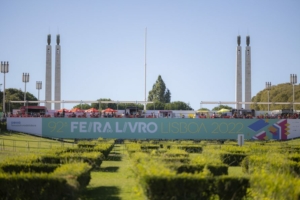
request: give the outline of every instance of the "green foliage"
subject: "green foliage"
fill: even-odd
[[[161,102],[160,102],[157,100],[153,100],[154,103],[148,104],[147,105],[147,110],[164,110],[165,106],[165,103]]]
[[[91,168],[91,166],[85,163],[68,163],[70,164],[65,164],[58,168],[53,172],[53,176],[64,178],[66,179],[69,184],[77,188],[82,189],[88,185],[91,178],[90,172]]]
[[[153,86],[151,91],[149,91],[148,97],[148,101],[158,101],[164,103],[170,103],[171,99],[171,92],[167,89],[165,84],[161,76],[159,75],[157,80],[155,84]]]
[[[13,109],[20,109],[21,106],[23,106],[23,103],[9,103],[9,101],[24,101],[24,92],[18,89],[10,88],[4,90],[6,94],[5,96],[6,102],[6,111],[11,112],[12,112]],[[37,101],[38,99],[32,94],[28,92],[26,92],[26,100],[31,101]],[[3,101],[0,102],[0,111],[2,111],[3,105]],[[3,98],[3,91],[0,91],[0,99],[2,100]],[[35,106],[38,104],[36,103],[30,103],[27,105],[31,106]]]
[[[201,108],[199,109],[197,110],[199,111],[211,111],[207,108]]]
[[[230,166],[240,166],[240,165],[243,160],[247,155],[248,154],[240,153],[222,153],[220,154],[221,156],[221,160],[222,160],[224,164],[226,164]]]
[[[10,173],[30,172],[41,173],[50,173],[54,171],[59,165],[57,164],[52,164],[34,163],[30,164],[26,163],[27,164],[23,163],[2,163],[1,165],[0,163],[0,168],[1,168],[3,172]]]
[[[50,174],[40,173],[42,174],[34,173],[26,173],[14,174],[0,173],[0,199],[13,199],[32,200],[36,200],[45,199],[52,200],[63,199],[67,200],[72,199],[76,199],[77,195],[76,188],[72,187],[68,185],[65,179],[59,177],[55,177]]]
[[[265,89],[257,93],[256,96],[252,97],[252,102],[268,102],[268,96],[269,94],[269,101],[272,102],[293,102],[293,86],[289,83],[284,83],[276,85],[275,85],[271,87],[268,94],[268,90]],[[272,103],[271,105],[270,103],[270,110],[293,109],[292,108],[292,104],[280,105],[276,105]],[[300,86],[299,84],[294,86],[295,102],[299,102],[300,100]],[[251,109],[260,110],[268,110],[268,105],[256,104],[255,105],[251,105]],[[295,110],[300,110],[300,105],[295,105]]]
[[[283,173],[274,171],[273,173],[269,173],[271,172],[265,168],[260,168],[262,169],[257,168],[251,176],[250,181],[251,187],[250,191],[250,195],[253,199],[257,200],[262,199],[271,199],[278,200],[282,199],[297,200],[300,198],[300,179],[292,174],[290,173]]]
[[[180,101],[174,101],[176,102],[166,103],[164,109],[165,110],[193,110],[190,106],[190,105]]]
[[[125,110],[127,106],[128,107],[138,107],[139,110],[143,110],[144,109],[144,105],[140,104],[130,103],[102,103],[101,101],[113,101],[109,98],[99,98],[101,99],[97,99],[97,101],[100,101],[100,107],[99,108],[99,103],[93,103],[92,102],[91,107],[98,109],[103,110],[107,108],[111,108],[117,110]]]
[[[156,100],[157,101],[153,101],[155,102],[151,104],[147,104],[147,110],[193,110],[190,106],[190,105],[185,103],[185,102],[178,101],[166,103],[160,102]]]
[[[74,108],[78,108],[84,110],[90,109],[92,106],[90,104],[82,103],[84,104],[79,104],[73,107]]]

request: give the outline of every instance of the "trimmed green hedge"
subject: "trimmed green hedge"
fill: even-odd
[[[231,166],[240,166],[242,161],[243,161],[243,160],[247,155],[248,154],[240,153],[222,153],[220,154],[221,158],[221,159],[223,163],[228,165]]]
[[[208,200],[217,196],[218,194],[219,199],[226,200],[233,199],[239,200],[243,198],[247,195],[247,190],[249,187],[249,179],[244,177],[244,178],[231,177],[225,176],[221,176],[216,178],[212,177],[202,177],[181,175],[173,176],[151,176],[147,175],[143,177],[144,186],[148,199],[155,200],[175,199],[204,200]]]
[[[185,152],[192,153],[201,153],[203,149],[202,146],[196,145],[181,145],[176,148],[181,149],[187,151]]]
[[[12,163],[2,163],[0,166],[0,168],[4,171],[2,172],[11,173],[29,172],[42,173],[50,173],[54,171],[60,165],[56,164],[52,164],[34,163]]]
[[[202,172],[205,167],[206,166],[207,166],[207,168],[214,176],[227,175],[228,173],[228,167],[227,165],[195,165],[183,164],[185,165],[181,165],[177,168],[176,169],[177,173],[185,173],[183,172],[189,173],[193,173]]]
[[[63,153],[58,155],[56,154],[48,154],[40,156],[38,162],[40,162],[48,164],[56,164],[67,163],[80,162],[84,162],[89,163],[95,170],[95,168],[99,168],[104,158],[103,154],[99,152],[92,152],[78,153],[66,152],[68,153]]]
[[[0,174],[0,199],[5,199],[40,200],[40,199],[55,200],[59,199],[70,200],[77,199],[78,195],[78,192],[76,188],[68,185],[66,180],[62,178],[56,177],[49,174],[31,174],[27,173],[23,174],[24,173],[18,174]]]
[[[0,173],[0,199],[11,199],[34,200],[46,199],[49,200],[55,200],[59,199],[68,200],[78,199],[81,190],[88,185],[91,178],[90,172],[92,167],[85,163],[72,163],[70,164],[65,164],[59,167],[57,167],[53,173],[45,174],[47,173],[24,173],[22,172],[17,174],[15,173]]]

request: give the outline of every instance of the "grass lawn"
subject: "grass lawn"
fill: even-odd
[[[133,173],[131,169],[132,165],[127,153],[124,148],[124,145],[116,145],[112,151],[108,159],[101,164],[101,168],[97,171],[92,171],[92,178],[90,183],[86,189],[84,190],[81,198],[87,200],[94,200],[98,199],[105,200],[142,200],[146,199],[143,194],[139,186],[138,182]]]

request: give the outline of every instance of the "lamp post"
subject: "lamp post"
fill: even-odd
[[[5,113],[5,74],[9,72],[9,63],[7,62],[1,62],[1,73],[4,73],[4,81],[3,96],[3,113]]]
[[[40,99],[39,100],[40,89],[42,89],[42,81],[36,81],[36,88],[38,91],[38,102]],[[39,102],[38,105],[40,104]]]
[[[269,97],[270,99],[269,95],[271,87],[271,82],[266,82],[266,88],[265,88],[268,92],[268,113],[269,111],[270,106],[269,108],[270,105],[269,102]]]
[[[22,80],[25,84],[24,100],[24,105],[25,107],[26,97],[26,83],[29,82],[29,73],[23,73]]]
[[[290,83],[292,84],[293,88],[293,112],[295,110],[294,105],[294,86],[297,82],[297,75],[295,74],[290,74]]]

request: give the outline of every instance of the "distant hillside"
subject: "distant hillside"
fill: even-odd
[[[284,84],[280,84],[272,86],[270,90],[270,102],[288,102],[292,103],[289,105],[278,105],[270,104],[270,110],[273,110],[288,109],[292,108],[293,96],[293,86],[289,83],[282,83]],[[252,102],[268,102],[268,90],[264,89],[256,94],[257,95],[252,98]],[[300,102],[300,86],[299,84],[294,86],[295,102]],[[263,105],[257,104],[255,105],[251,105],[251,108],[257,110],[264,110],[264,111],[268,110],[268,105]],[[295,105],[295,110],[300,110],[300,105]]]

